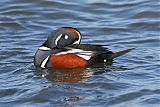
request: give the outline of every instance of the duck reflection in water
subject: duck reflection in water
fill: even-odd
[[[98,68],[102,68],[106,69],[105,68],[112,65],[112,60],[111,62],[92,65],[90,68],[83,68],[69,69],[63,70],[47,69],[38,69],[39,73],[41,73],[47,80],[55,82],[82,82],[86,81],[91,77],[95,75],[101,74],[105,72],[109,72],[107,71],[109,70],[105,71],[106,70],[97,71]]]

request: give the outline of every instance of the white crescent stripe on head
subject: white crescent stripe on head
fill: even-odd
[[[80,33],[76,30],[75,30],[78,34],[79,38],[81,38],[81,37]]]
[[[50,56],[48,56],[48,57],[44,59],[41,65],[41,68],[45,68],[45,66]]]
[[[73,43],[76,44],[80,44],[81,38],[81,36],[79,32],[75,30],[77,32],[79,39],[75,42]]]
[[[61,34],[56,38],[55,42],[56,46],[58,42],[62,36],[62,34]]]

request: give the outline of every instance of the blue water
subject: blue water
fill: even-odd
[[[81,0],[79,1],[71,0],[2,0],[0,2],[0,73],[0,106],[5,107],[72,107],[121,107],[160,107],[160,0],[132,0],[134,1],[126,0]],[[65,26],[69,26],[77,28],[82,32],[82,43],[97,44],[105,45],[114,52],[125,49],[131,48],[135,48],[133,51],[123,56],[116,59],[111,63],[107,64],[105,66],[98,65],[94,68],[89,68],[76,70],[72,70],[60,72],[51,70],[39,71],[33,66],[33,60],[36,49],[46,40],[49,33],[54,30],[60,27],[64,27]]]

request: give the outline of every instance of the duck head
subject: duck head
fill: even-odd
[[[47,40],[41,45],[47,47],[51,49],[57,48],[61,48],[72,44],[80,44],[81,38],[81,34],[77,29],[70,27],[64,27],[60,28],[50,33]]]

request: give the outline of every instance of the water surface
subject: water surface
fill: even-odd
[[[0,104],[2,107],[6,106],[7,107],[18,106],[22,107],[27,106],[32,107],[36,106],[41,107],[47,106],[52,107],[78,107],[85,106],[89,107],[93,106],[98,107],[158,107],[160,104],[160,30],[160,4],[159,0],[132,0],[134,1],[126,0],[83,0],[79,1],[71,0],[66,1],[62,0],[1,0],[0,3],[0,69]],[[51,31],[64,26],[69,26],[77,28],[82,32],[82,43],[99,44],[105,45],[115,52],[121,50],[134,47],[135,49],[126,55],[118,58],[102,67],[98,64],[97,67],[84,69],[72,70],[60,72],[51,70],[45,70],[41,72],[34,67],[33,62],[34,54],[36,50],[47,38],[47,36]]]

